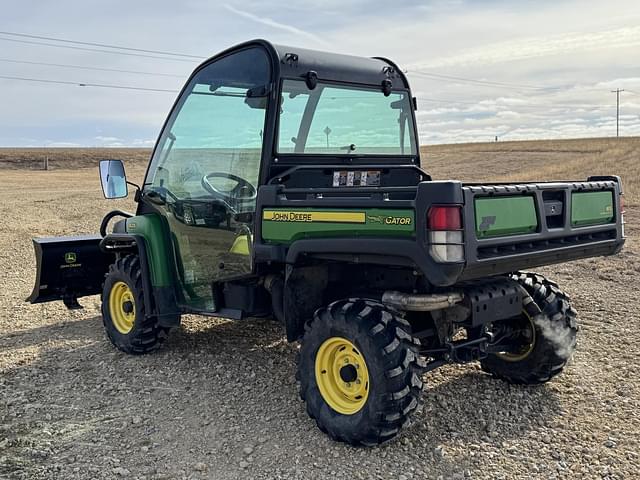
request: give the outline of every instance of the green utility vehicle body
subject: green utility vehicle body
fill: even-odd
[[[145,248],[149,285],[168,299],[171,312],[225,313],[239,318],[253,313],[213,292],[227,284],[260,277],[262,271],[277,265],[296,265],[311,258],[415,268],[432,288],[449,286],[481,276],[500,274],[540,265],[617,252],[624,243],[620,207],[621,184],[618,177],[595,177],[582,182],[518,183],[507,185],[475,185],[452,181],[434,181],[421,167],[414,112],[417,105],[404,74],[391,60],[361,58],[272,45],[263,41],[252,41],[225,51],[198,67],[179,96],[158,140],[143,186],[136,192],[137,214],[115,224],[115,228],[79,245],[77,254],[103,254],[105,264],[122,250]],[[356,145],[322,148],[324,127],[317,141],[312,106],[322,122],[339,121],[320,109],[322,99],[329,91],[339,99],[360,95],[359,103],[375,97],[387,99],[401,144],[392,148],[392,143],[360,147]],[[44,243],[36,239],[40,276],[30,300],[34,302],[62,299],[75,306],[77,296],[99,293],[103,273],[102,269],[65,268],[64,254],[73,249],[67,240],[60,252],[50,240]],[[209,106],[192,98],[212,96],[224,108],[242,88],[242,108],[246,109],[261,135],[247,148],[213,142],[176,140],[174,129],[188,139],[197,135],[181,125],[204,120],[191,112]],[[210,154],[224,159],[210,164],[227,176],[244,170],[252,172],[251,186],[256,191],[250,198],[230,201],[203,189],[197,175],[175,182],[176,192],[168,186],[175,168],[186,178],[190,169],[202,168],[202,157]],[[454,261],[437,262],[430,251],[427,217],[430,207],[439,205],[460,205],[462,212],[460,245],[464,254]],[[253,71],[235,78],[234,64],[250,64]],[[282,139],[286,122],[287,133],[296,133],[291,142]],[[307,106],[286,105],[307,96]],[[199,125],[198,136],[215,130]],[[217,86],[227,79],[229,92]],[[167,173],[167,183],[156,179]]]
[[[149,268],[149,277],[151,285],[158,288],[167,287],[173,287],[176,281],[172,264],[169,260],[172,254],[172,249],[170,243],[170,234],[160,216],[156,214],[147,214],[143,215],[134,216],[125,220],[125,233],[138,236],[144,240]]]
[[[69,308],[80,308],[78,297],[102,293],[104,326],[114,346],[131,353],[144,353],[159,345],[170,328],[179,326],[182,313],[191,313],[235,319],[271,315],[283,323],[288,341],[302,341],[301,370],[303,400],[322,393],[315,406],[327,405],[340,415],[371,415],[365,434],[354,431],[319,412],[312,414],[323,428],[350,443],[377,443],[393,436],[414,405],[419,354],[427,359],[427,370],[449,362],[482,361],[485,370],[516,383],[545,382],[562,368],[541,374],[539,368],[565,364],[567,359],[531,358],[538,350],[521,346],[532,338],[533,318],[543,311],[556,312],[575,337],[575,314],[565,294],[538,275],[517,274],[519,270],[619,252],[624,243],[622,185],[618,176],[596,176],[574,181],[491,183],[475,184],[431,179],[427,159],[421,159],[415,113],[418,104],[401,69],[388,59],[356,57],[274,45],[261,39],[230,48],[206,61],[195,70],[180,93],[160,133],[142,185],[128,182],[121,160],[102,160],[100,170],[105,198],[123,198],[135,186],[136,214],[115,210],[105,216],[97,236],[34,239],[38,272],[30,303],[63,300]],[[389,362],[400,362],[388,379],[409,402],[383,426],[378,413],[365,409],[369,391],[361,391],[359,364],[377,362],[378,331],[392,343],[380,346]],[[337,380],[322,380],[345,351],[351,351]],[[403,403],[391,393],[372,392],[390,400],[383,410]],[[461,328],[468,332],[465,341],[452,339]],[[328,332],[343,331],[343,335],[320,342]],[[367,378],[367,388],[384,388]],[[397,346],[404,359],[392,357]],[[550,290],[555,296],[539,297]]]
[[[417,105],[404,74],[391,60],[361,58],[272,45],[263,41],[252,41],[225,51],[198,67],[179,96],[158,140],[143,186],[136,193],[138,208],[136,215],[116,223],[112,233],[106,232],[107,217],[100,236],[84,238],[77,248],[67,239],[60,242],[35,240],[39,263],[38,277],[31,302],[63,299],[69,306],[77,306],[77,296],[99,293],[105,267],[95,268],[94,262],[68,268],[64,254],[102,256],[102,266],[124,251],[144,249],[149,297],[161,297],[162,310],[153,313],[175,318],[175,314],[190,311],[239,317],[255,314],[236,301],[249,291],[246,286],[274,267],[324,261],[404,267],[416,270],[430,288],[447,287],[463,281],[557,262],[618,252],[624,242],[620,207],[621,187],[619,177],[594,177],[582,182],[520,183],[505,185],[475,185],[452,181],[434,181],[421,167],[414,112]],[[394,116],[400,145],[383,141],[369,145],[330,146],[331,136],[349,128],[327,113],[333,105],[327,96],[326,111],[319,111],[324,97],[329,93],[345,103],[357,92],[360,103],[381,97],[391,109],[370,112]],[[210,97],[223,109],[243,108],[260,133],[258,141],[218,142],[191,139],[215,130],[202,125],[188,132],[185,126],[203,120],[192,112],[209,106],[193,99]],[[429,208],[440,205],[460,205],[462,220],[457,241],[462,255],[449,261],[435,260],[427,222]],[[222,184],[241,171],[251,172],[252,181],[236,185],[256,191],[246,198],[233,198],[204,190],[198,176],[206,155],[224,159],[210,162]],[[334,133],[324,135],[328,130],[317,131],[313,108],[320,122],[335,122]],[[297,319],[288,338],[297,338],[302,329]],[[239,73],[233,69],[250,64],[252,72]],[[301,97],[307,98],[306,106],[290,105]],[[242,101],[226,107],[242,90]],[[285,131],[295,133],[290,142],[283,138]],[[222,291],[233,291],[228,301]],[[384,135],[393,130],[381,126]],[[170,177],[181,175],[179,183]]]

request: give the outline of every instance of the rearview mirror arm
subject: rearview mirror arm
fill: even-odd
[[[127,180],[125,180],[126,184],[133,186],[136,189],[134,195],[134,200],[137,204],[140,201],[141,197],[141,187],[136,184]]]

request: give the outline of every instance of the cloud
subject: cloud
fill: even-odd
[[[131,142],[131,146],[140,147],[153,147],[155,144],[155,139],[133,139]]]
[[[82,144],[74,142],[52,141],[54,142],[46,142],[46,146],[48,147],[59,148],[66,148],[79,147],[83,146]]]
[[[596,32],[577,32],[546,36],[540,36],[482,45],[481,47],[469,49],[455,55],[441,57],[430,60],[407,65],[408,69],[437,68],[459,66],[485,65],[523,60],[553,55],[568,54],[579,51],[592,51],[636,47],[640,46],[640,26],[632,26]]]
[[[122,140],[117,137],[103,136],[98,136],[94,137],[96,141],[103,143],[108,143],[119,142]]]
[[[294,35],[303,36],[321,45],[327,45],[327,42],[315,34],[305,31],[291,25],[275,21],[266,17],[261,17],[245,11],[236,8],[228,4],[223,5],[228,11],[247,19]]]
[[[503,140],[521,140],[541,138],[568,138],[615,135],[616,122],[615,115],[615,95],[600,82],[576,86],[566,91],[504,96],[491,98],[481,97],[475,102],[460,104],[453,102],[449,105],[428,105],[417,112],[417,121],[422,144],[451,143],[474,141],[491,141],[496,135]],[[640,96],[632,96],[635,77],[618,77],[615,84],[629,86],[628,95],[621,104],[620,126],[622,135],[640,135]]]

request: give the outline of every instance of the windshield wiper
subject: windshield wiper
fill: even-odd
[[[215,90],[217,91],[209,92],[194,91],[190,94],[199,95],[215,96],[226,97],[236,97],[243,98],[247,97],[247,94],[242,92],[231,92],[219,91]]]
[[[243,92],[239,91],[226,91],[221,89],[225,86],[213,85],[209,86],[209,91],[192,91],[191,94],[215,96],[227,97],[250,98],[264,97],[269,95],[270,85],[261,85],[250,88]]]

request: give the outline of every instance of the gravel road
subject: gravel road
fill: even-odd
[[[124,202],[108,203],[101,199],[95,169],[87,170],[40,172],[5,171],[0,178],[0,343],[0,479],[95,479],[376,478],[386,479],[457,478],[637,478],[640,474],[640,379],[638,373],[640,244],[631,239],[624,252],[613,258],[589,260],[539,270],[554,279],[573,297],[581,327],[577,352],[565,372],[547,385],[533,388],[511,386],[481,373],[476,365],[449,366],[425,375],[424,409],[414,417],[415,423],[394,442],[379,448],[354,448],[330,441],[306,415],[294,379],[296,345],[287,344],[279,325],[269,320],[227,321],[188,317],[159,353],[135,358],[116,351],[103,334],[97,296],[84,299],[85,310],[68,312],[61,304],[30,305],[23,302],[34,284],[34,263],[30,237],[96,231],[101,217],[110,208],[130,206]],[[638,237],[638,216],[628,216],[628,235]]]

